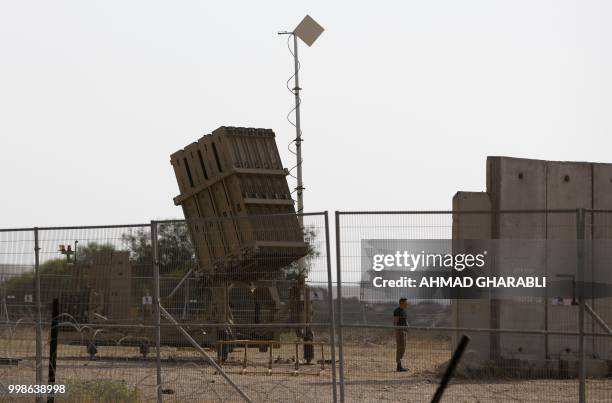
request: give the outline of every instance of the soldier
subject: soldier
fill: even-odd
[[[398,328],[394,329],[396,341],[396,365],[397,363],[396,372],[405,372],[408,370],[403,367],[401,361],[404,355],[406,342],[404,329]],[[400,298],[399,302],[399,306],[393,312],[393,322],[394,326],[407,326],[406,315],[405,309],[407,306],[407,298]]]

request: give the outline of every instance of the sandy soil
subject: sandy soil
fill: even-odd
[[[426,338],[421,335],[411,335],[408,340],[408,350],[404,361],[410,372],[400,373],[394,372],[394,341],[388,335],[377,333],[347,338],[345,345],[345,393],[347,402],[396,402],[429,402],[438,382],[438,367],[449,359],[451,352],[450,340],[441,337]],[[253,349],[248,349],[246,373],[242,374],[243,348],[235,349],[224,368],[233,380],[256,402],[332,402],[331,369],[329,362],[322,371],[320,363],[299,366],[298,375],[294,375],[295,346],[288,345],[273,351],[274,362],[272,375],[267,373],[269,355]],[[153,401],[155,397],[155,356],[142,359],[136,347],[99,347],[99,360],[89,361],[84,347],[60,345],[57,375],[57,383],[109,381],[123,382],[130,388],[138,388],[141,401]],[[577,402],[578,380],[475,377],[455,379],[446,392],[443,402]],[[164,402],[203,402],[240,401],[239,397],[218,373],[193,350],[163,347],[162,354]],[[10,383],[33,384],[35,380],[35,342],[29,331],[16,334],[0,333],[0,356],[22,358],[18,366],[0,366],[0,379],[4,385]],[[589,379],[587,385],[587,401],[592,402],[612,402],[612,379]],[[316,348],[315,360],[320,361],[320,349]],[[328,361],[331,353],[325,348],[325,357]],[[46,377],[48,364],[45,360],[43,368]],[[49,347],[44,345],[45,357]]]

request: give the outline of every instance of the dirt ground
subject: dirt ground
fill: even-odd
[[[450,341],[442,337],[425,338],[415,334],[408,338],[408,350],[404,361],[409,373],[394,372],[394,343],[392,338],[379,334],[362,334],[361,337],[347,337],[344,348],[345,366],[345,386],[346,402],[429,402],[438,384],[438,367],[450,358]],[[223,367],[230,376],[255,402],[332,402],[330,352],[328,347],[324,350],[326,363],[321,370],[321,352],[317,346],[315,353],[316,364],[300,365],[295,376],[295,346],[286,345],[273,350],[273,372],[269,376],[267,370],[269,354],[248,348],[246,373],[242,373],[244,350],[237,347]],[[136,347],[99,347],[99,359],[89,360],[83,346],[60,346],[57,373],[57,383],[80,383],[110,381],[125,385],[128,389],[138,391],[137,401],[151,401],[155,399],[156,370],[154,355],[143,360]],[[574,379],[527,379],[503,377],[465,378],[454,379],[442,401],[457,403],[465,402],[577,402],[578,382]],[[239,397],[221,376],[193,350],[164,347],[162,351],[162,376],[165,402],[219,402],[240,401]],[[10,383],[35,384],[35,341],[26,334],[8,336],[5,332],[0,337],[0,356],[22,358],[18,365],[0,365],[0,380],[4,386]],[[588,379],[587,384],[587,402],[612,402],[612,379]],[[0,401],[15,401],[4,396]],[[47,374],[47,360],[42,373]],[[16,401],[34,401],[30,398]],[[56,399],[67,402],[72,399]]]
[[[450,340],[443,338],[429,339],[418,336],[408,337],[406,357],[403,362],[410,372],[404,373],[394,372],[394,342],[390,339],[385,343],[367,343],[349,344],[345,349],[346,396],[348,401],[380,401],[429,402],[437,387],[439,380],[439,367],[449,360],[451,352]],[[464,377],[454,379],[444,395],[443,401],[456,403],[465,402],[578,402],[578,381],[574,379],[522,379],[518,377],[489,377],[485,378],[475,377],[468,378]],[[587,385],[587,402],[612,402],[612,379],[598,380],[589,379]]]

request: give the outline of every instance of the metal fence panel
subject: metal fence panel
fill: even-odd
[[[586,308],[585,319],[585,332],[596,336],[585,338],[585,368],[587,377],[585,394],[586,392],[586,402],[610,400],[612,396],[610,381],[588,376],[595,370],[603,371],[607,370],[600,360],[603,357],[607,358],[608,370],[608,378],[610,365],[609,356],[612,349],[612,332],[612,295],[608,295],[598,298],[593,297],[585,299]],[[611,272],[612,262],[612,211],[596,210],[585,210],[585,238],[593,240],[587,250],[587,263],[585,273],[585,281],[592,284],[607,283]]]
[[[0,376],[2,385],[46,383],[49,356],[52,301],[58,298],[60,327],[55,384],[66,386],[74,401],[244,401],[234,384],[254,401],[304,401],[325,402],[334,400],[333,358],[330,329],[334,328],[329,312],[331,305],[328,229],[325,213],[304,215],[305,237],[309,244],[309,252],[303,263],[294,263],[283,254],[274,262],[287,262],[275,276],[257,280],[260,273],[228,276],[223,272],[228,266],[214,266],[220,273],[218,278],[204,275],[198,269],[187,223],[181,220],[163,221],[140,225],[89,227],[58,227],[9,231],[0,229],[0,295],[1,355]],[[259,239],[265,239],[267,230],[279,233],[273,228],[277,216],[260,216]],[[261,254],[240,256],[245,267],[266,267]],[[299,293],[296,270],[305,270],[310,291]],[[156,323],[158,292],[160,305],[176,322],[164,319]],[[41,321],[37,319],[36,277],[40,280]],[[242,226],[240,219],[228,218],[224,225]],[[222,367],[218,370],[202,353],[214,358]],[[39,375],[37,380],[37,342],[41,345],[38,361]],[[35,276],[36,246],[39,276]],[[266,248],[266,259],[275,259]],[[228,320],[217,320],[222,312]],[[304,306],[311,306],[312,313],[306,312]],[[39,321],[41,332],[37,337],[36,331]],[[231,269],[241,269],[232,262]],[[222,377],[220,371],[228,375],[227,380]]]
[[[3,362],[0,366],[0,377],[4,388],[11,384],[36,384],[42,373],[37,368],[42,369],[42,360],[37,355],[37,340],[36,336],[37,318],[34,268],[35,264],[35,241],[33,228],[22,230],[0,230],[0,356]]]
[[[73,399],[101,399],[106,394],[110,394],[106,399],[121,398],[134,401],[155,399],[156,394],[155,361],[148,355],[152,342],[152,329],[139,327],[145,323],[145,310],[141,299],[142,291],[153,285],[148,283],[140,284],[139,277],[150,277],[152,269],[150,234],[150,226],[146,225],[39,229],[41,299],[43,311],[44,330],[43,334],[45,363],[49,355],[49,338],[52,300],[59,299],[59,329],[56,371],[56,384],[66,385]]]
[[[347,401],[376,399],[393,401],[400,397],[412,401],[429,401],[433,395],[437,382],[461,334],[468,334],[472,340],[444,399],[464,401],[579,401],[580,395],[579,369],[584,368],[589,379],[584,382],[590,401],[603,401],[612,397],[609,364],[612,352],[608,344],[612,339],[605,336],[591,315],[584,314],[584,350],[580,349],[581,306],[579,295],[576,304],[552,295],[485,300],[481,299],[412,299],[407,310],[410,325],[407,335],[405,362],[409,370],[407,374],[395,371],[395,338],[392,313],[403,293],[400,288],[382,295],[360,286],[362,274],[362,240],[532,239],[571,240],[575,246],[581,227],[576,210],[558,211],[490,212],[386,212],[337,213],[337,263],[341,280],[338,292],[342,294],[339,319],[342,334],[340,383]],[[608,238],[609,219],[587,212],[585,237],[588,241],[596,233],[602,238]],[[568,253],[578,285],[581,273],[597,277],[590,270],[588,255],[584,267],[580,266],[577,254]],[[538,259],[544,274],[557,257],[547,248],[537,256],[529,256],[531,260]],[[606,316],[610,306],[606,298],[593,298],[592,304]],[[497,267],[503,267],[504,261],[496,262]]]
[[[290,312],[295,304],[294,295],[296,283],[295,272],[301,268],[296,264],[289,265],[283,278],[279,272],[271,277],[261,270],[267,266],[260,254],[240,258],[245,266],[259,271],[255,277],[252,272],[232,275],[230,280],[223,278],[223,269],[213,275],[197,272],[189,273],[189,269],[194,268],[194,261],[189,253],[172,256],[173,243],[160,244],[160,284],[162,305],[195,339],[206,345],[211,340],[222,340],[223,344],[207,350],[209,354],[221,359],[221,367],[238,387],[254,401],[304,401],[325,402],[333,400],[332,358],[330,340],[329,300],[327,254],[326,223],[324,215],[304,215],[304,228],[311,251],[304,264],[308,272],[307,280],[312,292],[300,298],[311,298],[312,312],[310,329],[314,332],[314,357],[309,364],[305,363],[303,342],[296,333],[304,328]],[[237,400],[238,396],[210,364],[190,351],[188,340],[173,327],[162,326],[162,361],[163,389],[171,388],[175,392],[172,398],[181,401],[194,401],[204,394],[214,401]],[[201,233],[205,223],[160,222],[160,234],[171,229],[161,227],[172,224],[174,233],[187,233],[187,225],[198,226]],[[239,226],[246,224],[240,219],[231,219],[221,225],[217,222],[209,228],[214,232],[226,225]],[[271,228],[277,216],[262,216],[257,219],[268,221],[270,235],[276,236],[279,230]],[[209,240],[209,247],[214,248],[214,237],[208,232],[203,232],[203,237]],[[261,239],[267,238],[266,226],[258,225]],[[219,322],[218,317],[230,318]],[[210,310],[211,305],[215,307],[213,315]],[[284,259],[280,256],[268,259]],[[237,270],[232,265],[228,270]],[[225,305],[218,301],[229,301]]]

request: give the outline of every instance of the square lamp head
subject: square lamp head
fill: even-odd
[[[314,43],[324,30],[324,28],[308,15],[302,20],[294,30],[293,33],[295,35],[299,38],[306,44],[310,47]]]

